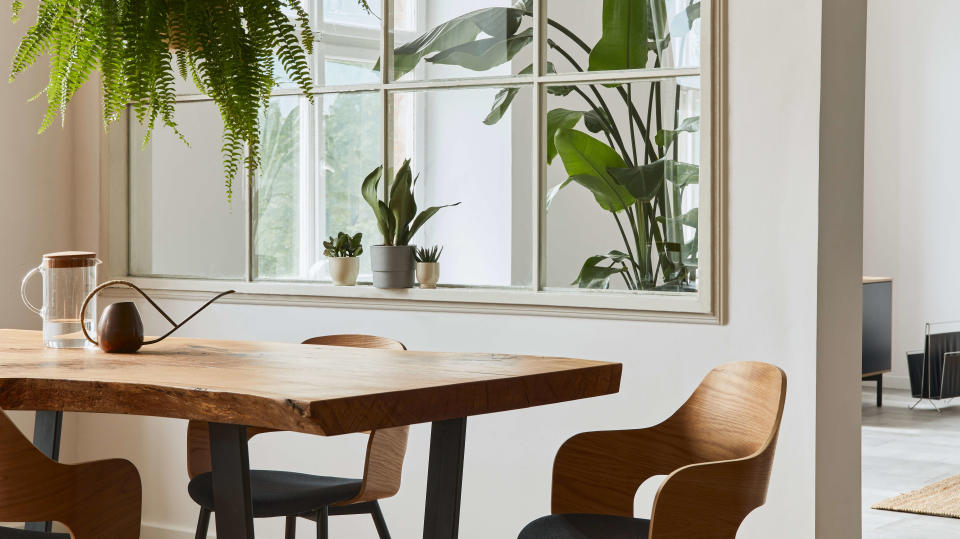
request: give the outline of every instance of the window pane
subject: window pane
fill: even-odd
[[[700,129],[700,90],[698,77],[606,86],[548,87],[548,195],[546,260],[547,286],[646,290],[695,291],[697,286]],[[628,103],[632,104],[633,114],[628,114]]]
[[[155,129],[151,143],[141,150],[144,132],[131,114],[130,169],[130,223],[130,270],[132,275],[186,276],[190,277],[243,279],[245,275],[245,190],[241,181],[234,181],[232,203],[228,202],[223,180],[223,170],[220,150],[222,125],[218,111],[212,102],[192,102],[178,104],[176,114],[182,132],[191,146],[187,145],[168,129]]]
[[[411,158],[414,175],[419,174],[417,185],[417,204],[420,209],[459,202],[459,206],[440,210],[414,238],[413,243],[423,246],[442,245],[444,249],[440,264],[440,285],[499,286],[529,286],[532,281],[531,263],[534,251],[533,241],[531,135],[532,91],[529,87],[505,89],[490,88],[395,93],[392,98],[394,125],[392,148],[395,169],[407,158]],[[491,105],[508,94],[513,96],[512,105],[498,117],[491,115]]]
[[[517,75],[530,67],[532,62],[532,16],[525,6],[532,0],[422,0],[424,8],[415,18],[415,25],[410,27],[405,1],[395,0],[396,10],[405,16],[396,20],[394,26],[394,79],[399,80],[417,80]]]
[[[380,82],[380,77],[378,60],[381,52],[381,28],[382,0],[368,0],[373,14],[367,13],[356,0],[323,0],[323,15],[316,24],[317,40],[314,44],[315,49],[318,83],[323,86],[363,84],[375,84]]]
[[[382,0],[367,0],[373,14],[367,13],[357,0],[323,0],[323,22],[327,24],[336,24],[378,29],[380,28],[380,18],[382,14]]]
[[[262,118],[263,132],[263,152],[261,156],[261,168],[257,174],[254,193],[251,228],[253,235],[254,268],[259,277],[294,278],[299,274],[297,245],[300,225],[300,182],[303,163],[301,146],[301,110],[310,110],[300,105],[300,98],[294,97],[274,98]]]
[[[315,107],[303,98],[290,97],[276,98],[265,116],[262,171],[257,180],[253,204],[254,270],[258,279],[329,281],[329,275],[321,241],[341,231],[352,234],[362,232],[366,246],[376,239],[376,223],[360,192],[362,179],[380,164],[382,106],[377,92],[317,95]],[[369,257],[361,257],[361,280],[369,280]]]
[[[581,71],[597,71],[650,68],[700,67],[700,12],[701,0],[637,0],[633,2],[609,3],[622,5],[623,12],[612,10],[607,16],[609,29],[604,26],[603,0],[552,0],[549,4],[549,16],[551,23],[547,34],[553,42],[547,56],[554,69],[562,73]]]

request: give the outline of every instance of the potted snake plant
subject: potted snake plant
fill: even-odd
[[[356,233],[353,237],[341,231],[336,238],[332,237],[322,243],[325,249],[323,254],[328,258],[328,267],[332,282],[337,286],[355,286],[359,272],[359,257],[363,252],[362,243],[362,233]]]
[[[373,281],[374,287],[390,289],[414,287],[415,265],[415,246],[410,245],[411,240],[419,229],[442,208],[459,205],[459,203],[430,207],[418,213],[414,193],[417,180],[412,174],[409,159],[406,159],[392,181],[388,181],[383,191],[383,200],[379,196],[379,187],[383,172],[383,167],[379,167],[369,174],[362,183],[362,195],[374,212],[379,229],[383,236],[383,244],[371,246]]]
[[[430,248],[425,248],[421,247],[416,250],[415,257],[417,263],[416,268],[416,276],[421,288],[428,289],[436,289],[439,278],[439,259],[444,248],[436,245]]]

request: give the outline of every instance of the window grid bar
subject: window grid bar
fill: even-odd
[[[504,87],[530,87],[537,84],[548,85],[593,83],[620,83],[646,81],[671,80],[677,78],[701,76],[701,68],[678,68],[680,69],[633,70],[542,75],[468,79],[455,79],[397,82],[383,82],[379,84],[353,85],[318,87],[308,94],[313,95],[365,92],[442,89]],[[185,94],[177,97],[177,102],[213,101],[210,97],[200,94]],[[273,97],[306,95],[302,91],[294,89],[282,89],[271,93]],[[382,80],[386,76],[384,68],[381,74]]]
[[[392,101],[389,89],[390,81],[393,76],[393,45],[394,5],[393,0],[383,0],[382,4],[383,8],[381,30],[381,82],[379,90],[381,105],[381,124],[382,132],[381,136],[382,184],[385,195],[389,182],[388,178],[390,164],[392,159],[392,135],[394,127]]]
[[[533,290],[539,292],[546,286],[546,215],[543,201],[546,190],[546,178],[547,172],[545,159],[546,135],[546,94],[545,87],[541,81],[543,76],[548,72],[547,51],[548,53],[547,36],[548,0],[534,0],[534,54],[535,66],[533,72],[533,176],[532,189],[533,195],[532,206],[534,219],[533,223],[532,276]]]

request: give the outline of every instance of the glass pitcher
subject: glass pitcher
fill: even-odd
[[[29,272],[22,281],[21,295],[25,305],[40,316],[43,322],[43,339],[45,346],[52,348],[82,348],[89,346],[81,330],[80,310],[85,298],[97,285],[97,266],[101,263],[92,252],[71,251],[44,254],[41,265]],[[43,307],[38,309],[27,299],[26,288],[31,277],[38,272],[42,275]],[[95,331],[96,304],[93,298],[82,322],[92,336]]]

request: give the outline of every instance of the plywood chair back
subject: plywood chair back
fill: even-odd
[[[750,511],[764,503],[785,399],[786,377],[782,370],[768,363],[741,362],[723,365],[711,371],[683,406],[663,423],[643,429],[583,433],[568,440],[558,452],[554,466],[552,500],[552,513],[595,513],[633,517],[634,498],[641,484],[652,476],[669,475],[658,490],[653,509],[650,539],[698,538],[703,539],[733,539],[741,522]]]
[[[408,425],[372,431],[368,439],[363,479],[360,491],[357,496],[338,505],[343,505],[378,500],[395,495],[399,490],[409,430]],[[191,479],[211,470],[208,423],[199,421],[191,421],[188,426],[187,443],[187,455],[188,474]],[[301,344],[395,350],[407,350],[402,343],[393,339],[369,335],[344,334],[314,337],[306,340]],[[248,439],[258,434],[273,431],[269,429],[248,427],[247,431]]]
[[[62,464],[46,457],[22,434],[5,413],[0,410],[0,521],[7,522],[31,521],[58,521],[67,526],[75,539],[138,539],[140,531],[141,507],[141,483],[139,473],[129,461],[117,459],[71,465]]]

